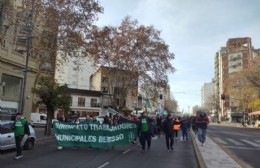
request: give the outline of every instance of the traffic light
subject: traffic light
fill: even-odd
[[[225,94],[221,94],[221,100],[225,100]]]

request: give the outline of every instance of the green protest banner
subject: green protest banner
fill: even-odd
[[[93,123],[76,124],[72,123],[59,122],[55,122],[54,125],[55,135],[58,145],[58,146],[69,147],[88,147],[101,148],[127,144],[131,143],[136,138],[137,134],[137,126],[135,122],[127,121],[116,125],[112,125]]]

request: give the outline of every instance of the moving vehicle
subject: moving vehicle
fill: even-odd
[[[43,113],[31,113],[31,125],[34,127],[42,127],[46,126],[47,122],[47,115]]]
[[[4,150],[16,148],[14,132],[12,128],[14,123],[14,121],[1,121],[0,119],[0,150]],[[22,148],[26,150],[30,150],[34,148],[34,143],[36,138],[35,134],[35,130],[33,129],[31,125],[29,125],[30,132],[30,136],[26,135],[24,137],[21,143]]]

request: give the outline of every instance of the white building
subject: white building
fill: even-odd
[[[69,59],[67,60],[63,60],[64,57],[63,52],[59,52],[57,58],[56,68],[55,73],[55,79],[61,84],[67,84],[69,88],[82,89],[86,90],[90,90],[90,76],[98,69],[93,65],[93,61],[89,57],[85,56],[81,56],[80,53],[76,53],[76,55],[71,58],[69,57],[65,57]]]
[[[210,105],[213,100],[214,94],[214,86],[213,82],[209,82],[211,83],[204,83],[203,87],[201,89],[201,107],[206,108]]]
[[[55,78],[59,84],[67,84],[69,89],[68,92],[70,94],[72,101],[70,108],[71,110],[71,114],[75,114],[80,116],[93,115],[103,115],[101,107],[102,93],[99,91],[92,91],[90,87],[90,78],[92,74],[96,71],[96,67],[94,66],[93,62],[90,58],[86,56],[82,56],[79,52],[72,57],[65,57],[69,60],[63,60],[65,53],[59,51],[57,58],[55,76]]]

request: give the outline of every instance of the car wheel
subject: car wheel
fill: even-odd
[[[25,151],[26,150],[30,150],[34,148],[34,143],[33,139],[28,138],[25,143],[24,146]]]

